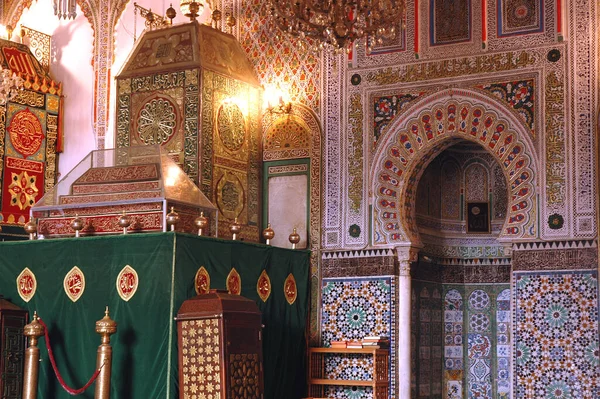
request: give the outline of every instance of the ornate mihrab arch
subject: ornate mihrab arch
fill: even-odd
[[[499,241],[512,241],[533,239],[538,237],[537,225],[536,172],[538,168],[535,161],[534,148],[528,129],[510,110],[493,99],[475,91],[459,89],[448,89],[421,99],[390,124],[375,155],[372,166],[371,183],[373,198],[374,243],[378,245],[407,243],[421,245],[415,218],[415,198],[418,181],[425,168],[438,154],[458,141],[467,140],[479,144],[493,155],[502,168],[508,183],[509,201],[506,220],[499,236]]]

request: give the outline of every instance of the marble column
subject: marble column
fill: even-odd
[[[397,343],[397,375],[398,399],[411,399],[411,333],[411,263],[417,260],[418,251],[414,248],[410,247],[396,247],[399,265],[398,274],[398,320]]]

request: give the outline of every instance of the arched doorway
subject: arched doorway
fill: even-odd
[[[483,94],[470,90],[448,89],[424,98],[413,105],[406,113],[394,120],[383,137],[372,164],[371,184],[373,196],[373,244],[378,245],[410,244],[420,246],[421,242],[415,222],[415,201],[418,181],[428,164],[443,151],[461,140],[479,144],[500,163],[507,181],[510,194],[508,211],[498,240],[505,241],[531,240],[538,237],[537,225],[536,172],[535,149],[527,129],[511,110]]]

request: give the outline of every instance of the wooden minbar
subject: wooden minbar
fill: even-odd
[[[24,362],[25,340],[23,333],[23,328],[27,323],[28,315],[27,311],[18,307],[5,299],[0,294],[0,398],[5,399],[20,399],[22,395],[23,372]]]
[[[262,341],[261,314],[255,302],[238,295],[233,295],[223,290],[210,290],[209,292],[184,301],[177,314],[179,377],[179,399],[197,397],[239,399],[261,399],[263,394]]]

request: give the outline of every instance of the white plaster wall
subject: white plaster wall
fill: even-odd
[[[300,237],[300,241],[296,247],[303,249],[307,247],[307,231],[308,209],[307,205],[308,191],[308,181],[306,175],[294,175],[290,176],[280,176],[270,177],[268,181],[268,221],[271,225],[276,235],[270,243],[274,246],[286,248],[290,248],[289,236],[295,227]]]
[[[116,99],[116,88],[114,76],[118,75],[132,50],[134,46],[134,35],[138,40],[145,28],[145,21],[138,12],[137,17],[134,13],[134,2],[130,1],[127,5],[120,19],[115,27],[115,42],[114,61],[112,67],[113,78],[111,80],[109,120],[108,130],[106,136],[106,148],[114,148],[116,127],[115,123]],[[155,14],[164,15],[168,7],[172,4],[177,13],[176,17],[173,21],[174,24],[189,22],[189,18],[182,15],[179,9],[179,1],[149,0],[142,0],[137,2],[139,6],[152,10]],[[197,20],[203,22],[210,21],[210,10],[207,6]]]
[[[24,11],[19,23],[28,27],[52,36],[52,57],[50,71],[53,78],[63,84],[64,106],[63,130],[64,134],[64,152],[59,155],[58,173],[65,176],[76,164],[95,148],[95,140],[93,126],[93,98],[94,76],[92,64],[93,32],[91,26],[78,6],[76,20],[60,20],[55,16],[51,0],[38,0],[32,4],[31,8]],[[13,39],[19,40],[17,27]]]

